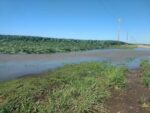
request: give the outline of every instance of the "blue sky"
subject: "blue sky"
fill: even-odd
[[[126,35],[128,31],[129,37],[129,42],[136,43],[150,43],[150,0],[0,0],[0,34],[26,35],[31,35],[51,37],[64,38],[82,39],[111,40],[117,40],[117,30],[118,28],[117,19],[121,17],[121,37],[120,35],[122,41],[126,41]]]

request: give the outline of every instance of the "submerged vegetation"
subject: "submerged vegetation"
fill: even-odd
[[[120,88],[124,87],[126,82],[125,78],[125,74],[127,71],[127,69],[123,67],[117,67],[112,65],[108,63],[92,62],[87,63],[75,64],[71,65],[67,65],[63,67],[48,73],[44,76],[28,77],[10,81],[0,83],[0,112],[3,113],[40,113],[78,113],[100,111],[104,110],[102,106],[103,101],[110,95],[110,88]]]
[[[146,60],[143,60],[141,63],[140,68],[141,66],[142,78],[143,82],[145,86],[150,88],[150,61]]]
[[[64,39],[48,38],[38,37],[26,36],[4,35],[0,35],[0,53],[7,53],[11,54],[20,53],[26,53],[30,54],[33,53],[38,54],[47,53],[64,52],[74,51],[89,50],[95,49],[110,48],[127,48],[134,47],[134,45],[130,45],[123,42],[113,41],[107,41],[89,40],[82,40]]]

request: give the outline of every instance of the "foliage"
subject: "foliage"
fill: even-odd
[[[141,66],[142,78],[143,82],[145,86],[150,87],[150,61],[146,60],[143,60],[141,63],[140,68]]]
[[[43,113],[79,113],[88,112],[101,111],[103,110],[102,103],[110,94],[109,90],[112,88],[121,88],[125,86],[125,78],[126,68],[122,67],[116,67],[108,63],[92,62],[76,64],[71,65],[67,65],[63,67],[48,73],[47,75],[41,76],[28,77],[10,81],[6,82],[0,83],[0,112],[3,113],[38,113],[36,112]]]
[[[33,53],[38,54],[47,53],[64,52],[75,51],[88,50],[106,48],[116,48],[120,47],[121,48],[132,47],[132,45],[128,46],[125,45],[127,44],[123,42],[113,41],[107,41],[89,40],[80,40],[66,39],[48,38],[39,37],[27,36],[6,35],[0,35],[0,53],[7,53],[11,54],[20,53],[25,53],[29,54]]]

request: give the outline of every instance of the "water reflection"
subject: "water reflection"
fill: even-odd
[[[32,74],[40,73],[44,71],[54,69],[58,67],[60,67],[66,64],[70,64],[83,62],[92,61],[104,61],[111,62],[116,65],[125,65],[129,68],[131,69],[138,68],[141,60],[144,59],[150,59],[150,49],[145,49],[137,48],[139,49],[129,50],[116,49],[94,50],[81,52],[61,53],[49,55],[4,55],[0,55],[0,81],[14,79],[21,76],[25,75]]]

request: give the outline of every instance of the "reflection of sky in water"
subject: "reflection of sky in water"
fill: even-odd
[[[130,69],[135,69],[139,68],[141,60],[146,60],[144,59],[149,60],[150,60],[150,57],[142,57],[138,58],[131,58],[131,60],[126,59],[125,61],[115,62],[112,61],[113,64],[120,65],[124,65],[128,67]]]
[[[66,64],[78,63],[82,62],[91,61],[104,61],[111,62],[116,65],[123,65],[123,64],[127,66],[131,69],[138,68],[141,60],[144,59],[149,59],[150,61],[150,56],[146,56],[134,57],[124,58],[123,60],[118,58],[118,59],[111,58],[111,55],[108,59],[108,55],[106,58],[101,57],[97,55],[91,57],[83,56],[78,57],[78,54],[77,57],[70,57],[64,58],[57,60],[58,59],[52,60],[43,60],[25,61],[9,61],[3,62],[5,61],[0,61],[0,80],[4,80],[13,79],[24,75],[40,73],[47,70],[54,69],[58,67],[60,67]],[[117,49],[113,50],[111,49],[107,49],[109,50],[101,50],[103,51],[109,52],[109,51],[113,53],[112,51],[118,51]],[[90,52],[89,53],[90,53],[93,52],[99,52],[100,50],[94,50]],[[89,52],[85,52],[87,55],[88,53]],[[139,50],[142,51],[144,50]]]
[[[0,80],[4,80],[11,79],[24,75],[31,74],[35,73],[34,74],[38,73],[51,69],[56,69],[54,68],[60,67],[66,64],[78,63],[82,62],[91,61],[103,61],[106,59],[100,58],[83,58],[77,59],[73,58],[73,59],[64,60],[54,61],[32,61],[20,62],[14,61],[16,62],[10,61],[12,62],[0,62]]]

